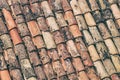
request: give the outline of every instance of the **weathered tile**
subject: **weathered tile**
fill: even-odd
[[[10,37],[8,34],[3,34],[5,35],[1,35],[0,37],[3,43],[3,45],[5,49],[13,47]]]
[[[96,24],[94,19],[91,13],[88,13],[84,14],[85,19],[88,26],[95,26]]]
[[[50,49],[52,50],[48,50],[48,53],[49,57],[53,60],[51,61],[55,61],[59,60],[59,56],[57,50],[55,49]]]
[[[17,17],[16,15],[16,21],[18,27],[18,24],[21,24],[25,22],[24,16],[22,15],[18,15]]]
[[[34,45],[30,36],[26,36],[23,38],[21,39],[23,40],[28,52],[31,52],[36,50],[35,46]]]
[[[31,77],[35,76],[35,74],[31,65],[29,59],[24,59],[20,60],[21,69],[24,77],[27,79]]]
[[[120,19],[116,19],[118,20],[115,20],[117,30],[118,29],[120,29]]]
[[[89,45],[90,45],[94,43],[93,39],[89,32],[87,30],[83,30],[83,35],[88,46]]]
[[[84,72],[86,71],[80,71],[82,72],[78,72],[78,79],[81,80],[89,80],[89,79],[86,73]]]
[[[80,31],[78,26],[76,25],[71,25],[70,27],[69,25],[69,30],[72,34],[74,38],[82,36],[82,33]]]
[[[75,71],[70,59],[64,59],[66,60],[61,59],[61,62],[63,67],[67,74],[70,74],[75,72]]]
[[[20,34],[22,37],[30,35],[30,33],[28,29],[27,24],[23,23],[19,23],[21,24],[17,24],[18,32],[19,30]]]
[[[77,23],[79,27],[80,32],[81,31],[85,29],[88,29],[87,25],[83,16],[82,15],[78,15],[76,16],[75,16]]]
[[[119,53],[120,55],[120,45],[119,40],[120,42],[120,37],[115,37],[117,38],[113,38],[113,40],[116,46]]]
[[[37,80],[36,77],[31,77],[26,80]]]
[[[81,71],[85,69],[83,64],[80,58],[81,57],[75,57],[77,58],[72,58],[72,61],[73,65],[77,72]],[[78,66],[78,64],[79,64],[79,65]]]
[[[54,16],[51,9],[50,8],[49,3],[48,5],[48,1],[42,1],[41,3],[41,7],[44,13],[45,17],[47,17]]]
[[[101,11],[96,10],[98,11],[95,11],[92,13],[94,18],[97,24],[98,23],[104,21],[104,19],[100,12]]]
[[[112,19],[113,18],[112,11],[111,13],[110,9],[106,9],[102,11],[103,18],[107,20],[108,19]]]
[[[40,80],[40,79],[43,80],[47,80],[45,73],[43,70],[44,69],[40,66],[36,66],[38,67],[34,67],[34,70],[37,76],[37,79]]]
[[[8,52],[6,52],[8,57],[8,61],[7,62],[9,63],[7,63],[9,66],[8,65],[9,69],[21,68],[20,67],[20,66],[17,60],[15,53],[13,49],[7,49],[6,51]]]
[[[37,36],[33,38],[32,38],[34,45],[39,49],[46,47],[45,46],[45,44],[43,40],[42,36]]]
[[[22,7],[23,13],[26,21],[30,21],[34,19],[34,17],[31,10],[30,11],[30,6],[28,5],[26,5]],[[23,1],[24,3],[24,0]],[[27,0],[25,0],[25,1],[26,1]]]
[[[107,26],[103,23],[99,23],[98,26],[99,32],[100,30],[101,35],[103,38],[104,39],[110,38],[111,36],[107,28]]]
[[[55,12],[62,10],[61,0],[49,0],[49,4],[51,4],[52,8]]]
[[[72,41],[74,40],[70,40],[66,42],[68,52],[70,53],[72,57],[76,57],[80,56],[79,52],[78,52],[74,42]]]
[[[22,14],[21,6],[17,1],[16,3],[12,2],[13,12],[14,10],[15,15],[18,15]]]
[[[2,18],[0,18],[0,35],[7,33],[8,33],[7,27],[6,26]]]
[[[43,65],[45,73],[48,79],[49,80],[55,78],[56,78],[56,76],[50,63],[47,63],[49,64],[45,64],[44,67]]]
[[[31,0],[30,3],[33,3],[35,4],[30,4],[30,7],[33,14],[36,19],[38,17],[42,15],[39,13],[41,13],[39,4],[37,3],[32,2]],[[34,0],[34,1],[35,1],[36,0]]]
[[[87,68],[86,69],[86,73],[88,77],[92,80],[100,80],[99,76],[98,76],[94,67],[89,67]]]
[[[61,0],[62,7],[64,11],[65,12],[71,10],[72,10],[71,6],[70,6],[68,1],[66,0]]]
[[[94,45],[90,45],[88,48],[88,50],[90,54],[92,61],[96,61],[101,59],[100,58],[96,49]]]
[[[38,19],[37,17],[37,22],[41,31],[47,31],[48,30],[48,26],[44,17],[39,17]]]
[[[119,71],[120,73],[120,56],[118,55],[111,55],[111,58],[114,65],[118,73]]]
[[[98,75],[98,77],[99,75],[102,80],[103,78],[108,77],[108,73],[106,71],[101,61],[98,61],[94,62],[94,65],[97,71]]]
[[[89,30],[93,38],[94,42],[98,42],[103,40],[102,37],[99,32],[96,26],[92,27],[89,27]]]
[[[110,54],[118,54],[117,48],[115,46],[112,40],[111,39],[108,39],[104,40],[104,41],[108,49]]]
[[[72,11],[67,11],[66,13],[65,11],[64,17],[66,21],[67,21],[70,26],[73,25],[77,24],[77,23],[73,14]]]
[[[29,2],[28,0],[18,0],[20,1],[22,5],[26,5],[30,3]]]
[[[57,23],[58,23],[60,27],[64,27],[68,25],[65,20],[62,12],[55,12],[56,20],[57,18]]]
[[[56,31],[52,33],[54,39],[56,44],[59,44],[64,42],[64,39],[61,34],[60,31]]]
[[[120,36],[119,32],[118,31],[114,22],[112,19],[110,19],[106,21],[108,28],[112,36],[113,37]]]
[[[82,14],[81,10],[77,1],[78,0],[71,0],[70,3],[71,6],[73,10],[74,15],[77,15]]]
[[[59,27],[57,23],[56,22],[55,18],[53,17],[49,17],[47,18],[46,19],[46,20],[51,32],[53,32],[59,30]]]
[[[110,6],[113,14],[115,18],[115,19],[119,19],[120,17],[119,13],[120,14],[119,6],[118,8],[117,4],[113,4]]]
[[[42,32],[43,36],[43,38],[45,42],[47,49],[57,48],[56,47],[56,45],[53,39],[53,37],[50,32]]]
[[[71,39],[72,39],[72,35],[69,31],[68,27],[65,27],[61,29],[61,34],[63,37],[65,41],[67,41]]]
[[[112,80],[120,80],[119,76],[116,74],[112,74],[111,77]]]
[[[28,54],[29,56],[30,61],[33,66],[37,66],[42,64],[38,56],[38,53],[34,51],[35,52],[32,52]]]
[[[50,62],[50,57],[48,55],[46,50],[45,49],[41,49],[39,52],[40,58],[43,64],[45,64],[49,62]]]
[[[14,70],[10,70],[10,73],[12,80],[24,80],[20,70],[18,69],[12,69]]]
[[[59,56],[63,58],[64,59],[71,57],[70,56],[70,54],[68,52],[65,44],[58,44],[57,47],[58,52]]]
[[[65,73],[64,69],[61,64],[60,61],[54,61],[56,62],[52,62],[53,69],[55,73],[56,73],[58,77],[65,75],[66,75],[66,71]]]
[[[37,3],[39,1],[37,0],[29,0],[30,3]]]
[[[16,57],[17,55],[20,60],[23,59],[27,58],[27,54],[25,48],[23,44],[17,44],[19,45],[15,45],[14,48],[16,55]]]
[[[0,70],[4,70],[7,69],[7,66],[4,58],[2,54],[0,54]]]
[[[71,74],[68,75],[69,80],[78,80],[76,73],[73,73]]]
[[[88,5],[86,0],[78,0],[78,3],[81,10],[83,14],[91,11],[90,10],[90,9]]]
[[[69,80],[67,76],[62,76],[58,78],[60,79],[58,80]]]
[[[107,1],[102,0],[98,0],[99,2],[99,4],[101,9],[106,9],[108,5],[107,2]]]
[[[92,10],[92,11],[99,10],[100,9],[98,5],[96,0],[89,0],[90,6]]]

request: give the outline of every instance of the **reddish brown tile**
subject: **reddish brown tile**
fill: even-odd
[[[48,50],[48,54],[49,56],[52,60],[53,61],[59,60],[59,56],[57,50],[55,49],[50,49],[52,50]]]
[[[52,34],[56,44],[63,43],[64,42],[64,38],[62,36],[59,31],[55,31],[57,32],[53,32]]]
[[[65,11],[64,17],[66,21],[67,21],[69,25],[73,25],[77,24],[77,23],[73,14],[72,11],[67,11],[66,13]]]
[[[86,73],[84,72],[86,71],[80,71],[82,72],[78,72],[78,79],[81,80],[89,80],[89,79]]]
[[[61,0],[62,7],[64,11],[65,12],[69,10],[72,10],[70,5],[69,4],[67,0]]]
[[[48,30],[48,26],[44,17],[40,17],[38,18],[37,19],[37,20],[39,27],[41,31],[47,31]]]
[[[73,25],[69,27],[69,29],[72,34],[74,38],[82,36],[82,33],[80,31],[78,26],[77,25]]]
[[[12,80],[24,80],[22,75],[19,69],[12,69],[14,70],[10,70],[10,73]]]
[[[56,76],[51,65],[50,64],[50,63],[44,65],[44,70],[46,75],[49,80],[55,78],[56,78]]]
[[[70,54],[68,52],[65,44],[58,44],[57,47],[58,53],[61,58],[65,59],[70,57]]]
[[[11,14],[8,10],[4,9],[2,9],[3,14],[7,24],[8,29],[10,30],[14,28],[16,28],[16,24]]]
[[[37,79],[40,80],[46,80],[47,79],[44,71],[43,72],[43,68],[40,66],[36,66],[38,67],[34,67],[35,72],[37,76]]]
[[[73,58],[72,61],[73,65],[77,72],[81,71],[85,69],[83,64],[80,58],[81,57],[75,57],[77,58]],[[78,66],[78,64],[79,64],[79,65]]]
[[[17,29],[13,29],[10,31],[10,35],[13,41],[13,44],[16,45],[20,43],[22,43],[22,41],[18,32]]]
[[[38,24],[37,25],[36,21],[29,21],[31,22],[27,22],[28,26],[29,29],[32,36],[33,37],[34,37],[41,34],[41,32],[40,32]]]
[[[43,64],[49,63],[50,62],[50,58],[47,53],[46,49],[41,49],[39,52],[40,58]]]
[[[39,49],[46,47],[45,46],[45,44],[43,40],[42,36],[37,36],[33,38],[32,38],[34,45]]]
[[[42,64],[38,56],[38,53],[34,51],[35,52],[32,52],[28,54],[29,56],[30,61],[33,66],[37,66]]]
[[[66,73],[64,70],[64,69],[61,64],[60,61],[54,61],[56,62],[52,62],[53,69],[55,73],[56,73],[58,77],[60,77],[67,74]]]

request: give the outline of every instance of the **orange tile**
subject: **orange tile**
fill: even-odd
[[[69,27],[70,32],[71,32],[74,37],[74,38],[82,36],[82,33],[80,31],[78,26],[77,25],[73,25]]]
[[[40,32],[38,24],[37,25],[36,21],[29,21],[28,23],[27,21],[28,27],[32,36],[33,37],[34,37],[41,34],[41,32]]]
[[[16,27],[16,24],[10,12],[7,10],[3,8],[2,11],[4,16],[7,23],[7,26],[9,30],[10,30]]]
[[[1,76],[1,80],[11,80],[8,70],[4,70],[0,71]]]
[[[17,29],[13,29],[10,31],[10,35],[13,41],[14,46],[15,45],[21,43],[22,43],[22,41],[19,34],[18,35]]]
[[[77,21],[76,21],[74,16],[72,12],[73,11],[68,11],[66,12],[65,12],[64,16],[65,20],[67,20],[69,25],[72,25],[77,24]]]

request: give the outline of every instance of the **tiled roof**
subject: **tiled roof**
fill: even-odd
[[[0,0],[0,80],[120,80],[120,0]]]

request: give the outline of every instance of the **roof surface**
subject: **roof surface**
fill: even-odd
[[[0,80],[120,80],[120,0],[0,0]]]

